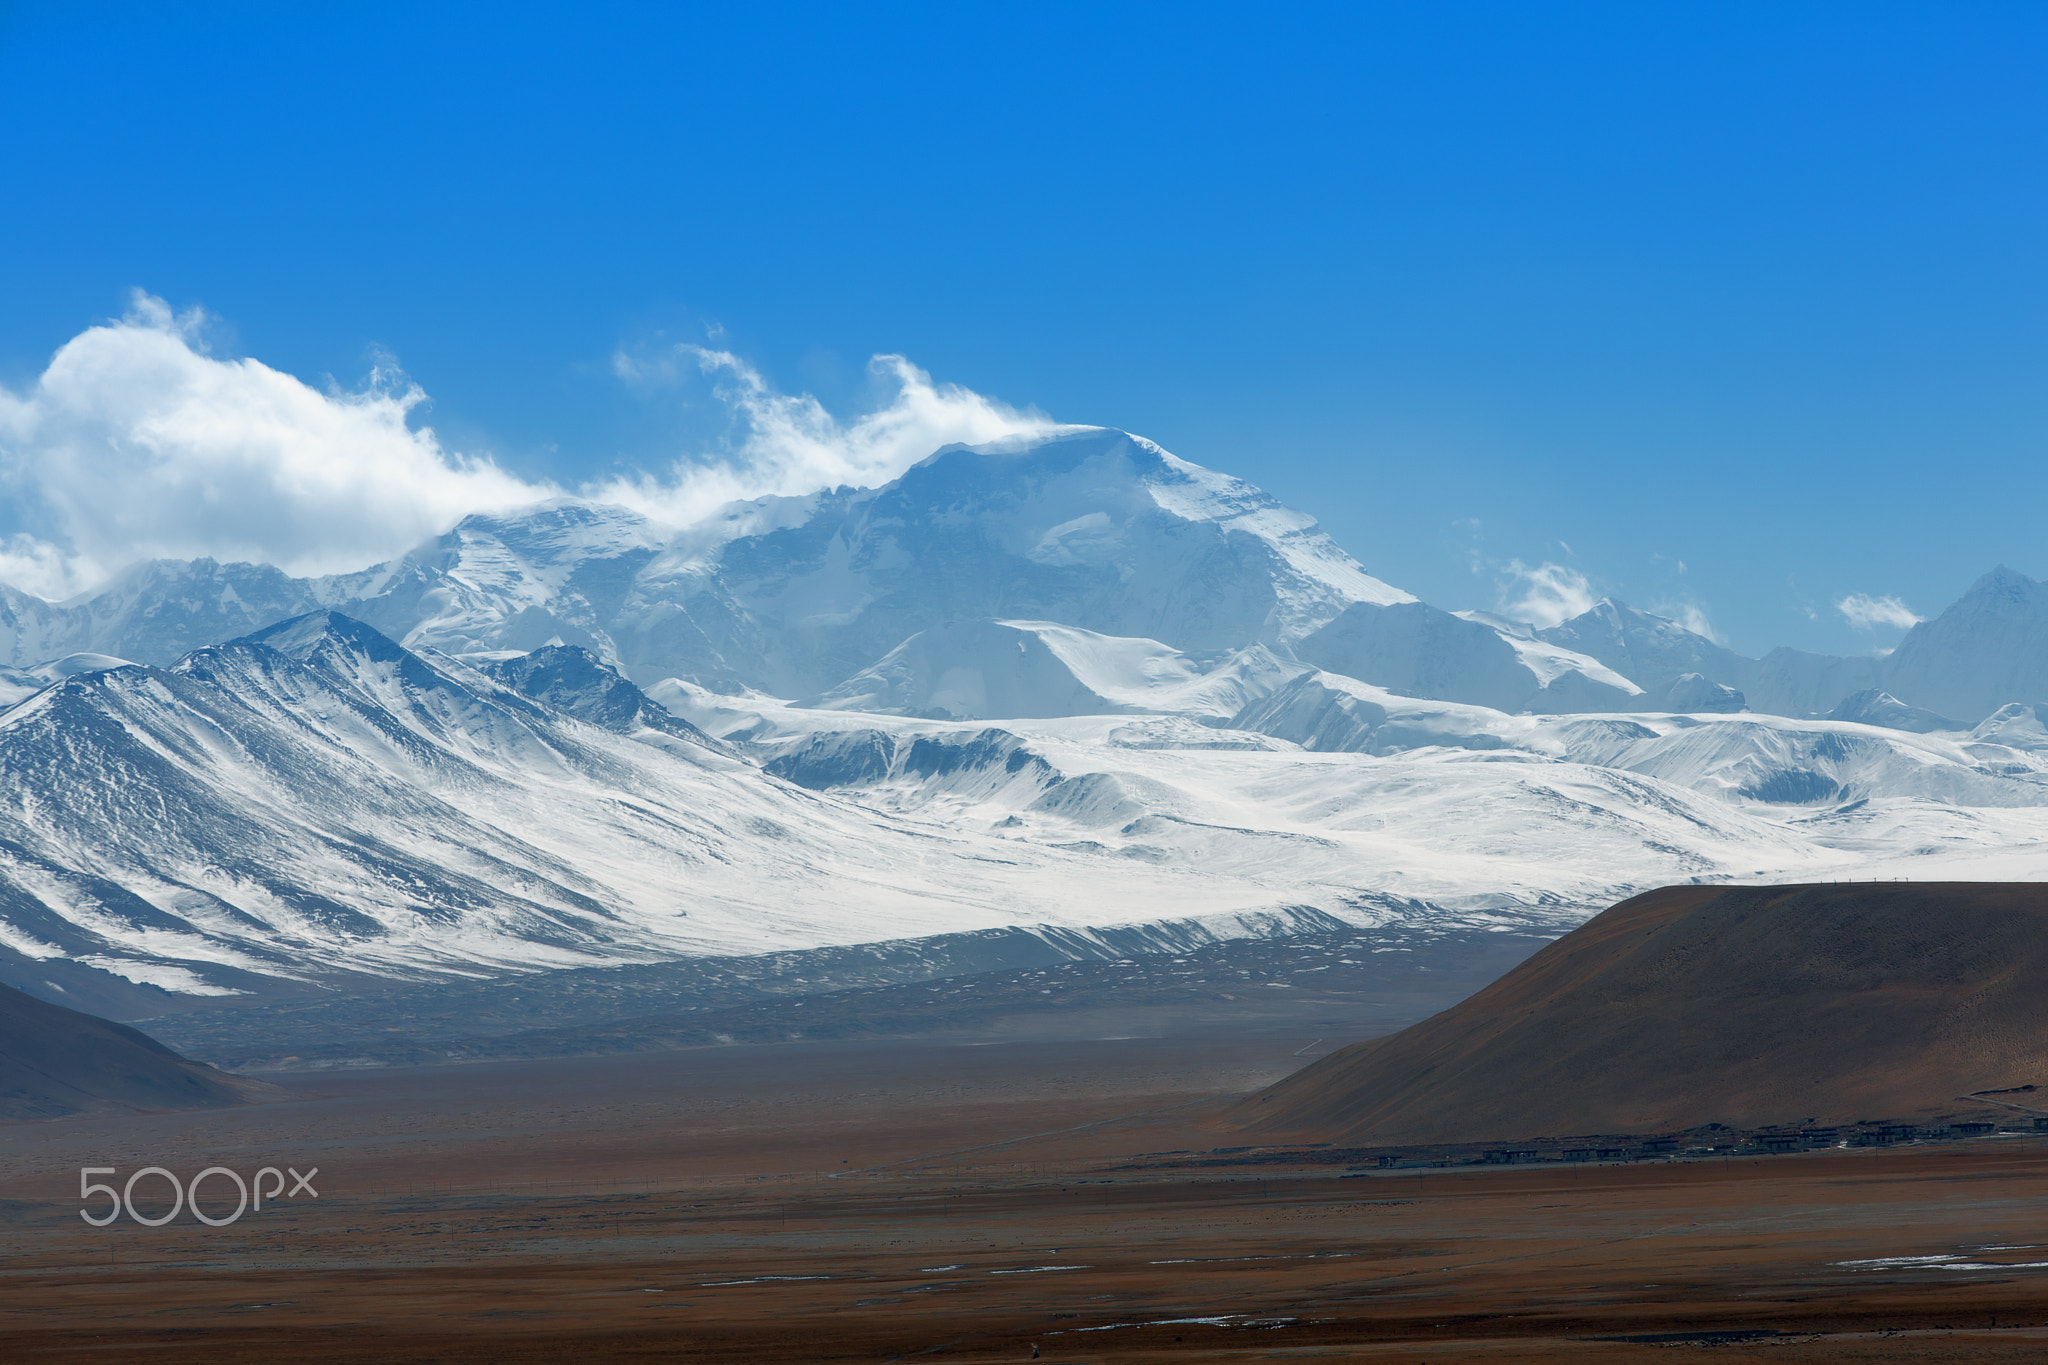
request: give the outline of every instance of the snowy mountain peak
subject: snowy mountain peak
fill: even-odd
[[[388,637],[363,622],[334,610],[319,610],[282,621],[230,642],[228,646],[260,644],[301,662],[338,650],[378,662],[398,662],[408,653]]]
[[[1586,612],[1536,633],[1541,639],[1591,657],[1633,682],[1652,697],[1662,698],[1689,673],[1741,693],[1757,685],[1759,663],[1736,653],[1671,618],[1635,608],[1612,596],[1603,598]]]
[[[54,681],[78,674],[128,666],[131,661],[104,654],[92,652],[77,652],[37,666],[32,672]]]
[[[1979,578],[1964,594],[1957,605],[1975,600],[1990,600],[2037,609],[2048,601],[2048,584],[2034,580],[2001,563]]]
[[[1972,742],[1997,744],[2018,750],[2048,752],[2048,703],[2011,703],[1984,719],[1971,731],[1969,738]]]
[[[630,508],[563,497],[511,513],[469,515],[434,545],[444,551],[454,551],[458,560],[469,564],[486,548],[514,556],[527,574],[567,574],[588,559],[612,557],[635,550],[653,550],[665,545],[675,533]]]
[[[1856,722],[1915,733],[1927,733],[1962,730],[1966,727],[1924,709],[1909,706],[1882,689],[1865,689],[1847,697],[1828,713],[1827,719]]]
[[[1896,649],[1877,666],[1885,690],[1907,704],[1973,724],[2011,702],[2028,703],[2048,700],[2048,586],[2002,565],[1978,579],[1962,597],[1936,617],[1913,626]]]
[[[650,733],[727,754],[728,747],[662,707],[592,652],[579,646],[551,645],[509,659],[477,662],[478,670],[522,695],[560,712],[620,734],[646,739]]]
[[[1413,601],[1413,596],[1370,576],[1326,535],[1312,517],[1286,507],[1268,493],[1241,479],[1179,459],[1148,439],[1108,427],[1064,427],[1047,436],[1013,438],[985,445],[945,447],[875,495],[877,517],[914,523],[971,509],[980,518],[1014,519],[1009,547],[1037,563],[1058,566],[1104,565],[1125,560],[1144,543],[1132,533],[1159,512],[1177,522],[1260,541],[1298,583],[1293,597],[1313,600],[1282,601],[1282,636],[1305,633],[1344,605],[1356,600],[1385,604]]]

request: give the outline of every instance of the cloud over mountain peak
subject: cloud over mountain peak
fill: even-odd
[[[394,367],[380,366],[356,390],[321,389],[254,359],[217,357],[206,344],[203,312],[176,313],[163,301],[138,290],[125,316],[88,328],[59,348],[39,378],[19,394],[0,387],[0,480],[14,506],[14,524],[0,544],[0,580],[55,600],[94,586],[136,560],[204,558],[270,564],[297,575],[343,572],[396,556],[474,513],[503,512],[571,493],[626,505],[664,522],[687,523],[737,499],[884,483],[939,446],[1049,431],[1054,424],[955,385],[941,384],[900,356],[878,356],[871,367],[895,392],[874,409],[842,421],[809,394],[785,395],[733,353],[681,347],[660,362],[701,369],[733,413],[738,434],[725,450],[682,454],[669,466],[574,490],[519,476],[486,454],[452,450],[417,417],[427,395]],[[620,360],[636,383],[659,381],[660,366]]]

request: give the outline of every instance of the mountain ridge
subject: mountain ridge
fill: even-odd
[[[398,559],[353,573],[294,580],[267,566],[158,561],[134,567],[98,593],[58,605],[0,592],[0,650],[18,666],[85,649],[163,666],[190,651],[320,607],[343,611],[408,645],[463,657],[526,652],[554,641],[583,647],[646,686],[671,678],[717,690],[816,698],[844,686],[927,632],[1023,619],[1205,655],[1262,647],[1288,658],[1314,637],[1305,660],[1330,665],[1334,649],[1373,682],[1418,678],[1416,650],[1443,657],[1426,668],[1435,694],[1516,709],[1627,709],[1637,686],[1595,660],[1523,631],[1505,632],[1443,612],[1368,574],[1309,518],[1242,480],[1180,460],[1145,439],[1107,428],[1067,428],[1049,438],[944,447],[885,485],[736,504],[692,528],[663,527],[627,509],[560,497],[516,514],[475,515]]]
[[[1048,436],[941,448],[887,484],[735,503],[689,527],[665,526],[626,508],[560,496],[515,513],[474,515],[402,557],[357,572],[296,580],[269,566],[198,561],[144,561],[88,595],[52,604],[0,584],[0,666],[18,671],[82,651],[166,666],[186,653],[319,608],[340,610],[407,645],[469,659],[523,653],[554,643],[581,647],[646,687],[671,679],[725,693],[756,691],[793,699],[878,695],[883,710],[919,709],[877,680],[911,650],[933,686],[956,663],[931,652],[951,632],[969,656],[985,649],[971,640],[1022,619],[1207,657],[1250,648],[1417,697],[1544,713],[1749,709],[1794,717],[1824,716],[1852,695],[1873,689],[1967,729],[2005,704],[2048,700],[2048,588],[2000,565],[1939,616],[1914,626],[1891,656],[1823,656],[1783,647],[1751,660],[1672,620],[1606,597],[1578,616],[1540,630],[1437,608],[1369,574],[1312,520],[1241,479],[1182,461],[1145,439],[1109,428],[1063,428]],[[1086,714],[1106,702],[1051,670],[1047,679]]]
[[[782,951],[996,930],[1083,932],[1171,923],[1214,937],[1262,935],[1324,915],[1361,928],[1410,912],[1442,925],[1548,932],[1649,883],[1852,875],[2030,875],[2048,844],[2048,700],[2003,702],[1969,729],[1870,681],[1882,660],[1743,659],[1670,621],[1611,599],[1547,632],[1476,612],[1447,613],[1368,575],[1311,520],[1246,483],[1109,428],[1080,428],[1043,440],[946,447],[887,484],[739,503],[688,529],[572,498],[475,518],[386,565],[314,581],[210,561],[140,565],[101,595],[56,605],[0,592],[0,647],[63,654],[0,674],[0,979],[100,1002],[323,991],[335,983]],[[1997,619],[1996,639],[2028,644],[2036,584],[2004,569],[1955,620]],[[1714,671],[1768,694],[1860,681],[1834,716],[1773,717]],[[2028,688],[2024,647],[2000,692]]]

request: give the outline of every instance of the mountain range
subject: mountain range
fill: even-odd
[[[82,598],[55,604],[0,585],[0,680],[19,690],[19,672],[85,653],[166,666],[191,651],[311,610],[339,609],[405,644],[460,656],[527,651],[551,641],[583,645],[645,687],[672,678],[720,692],[756,691],[793,700],[862,699],[889,708],[997,718],[1013,712],[1015,698],[925,695],[950,668],[974,669],[1003,621],[1042,622],[1171,648],[1206,666],[1252,647],[1418,698],[1548,713],[1749,710],[1793,717],[1823,716],[1852,694],[1873,689],[1967,729],[2007,703],[2048,701],[2048,587],[2001,566],[1940,616],[1915,626],[1889,656],[1836,657],[1782,648],[1750,660],[1669,619],[1610,600],[1546,630],[1432,607],[1370,575],[1312,522],[1246,482],[1192,465],[1122,431],[1080,427],[1043,439],[943,449],[887,485],[736,503],[693,527],[665,527],[624,508],[563,499],[515,515],[473,516],[402,558],[355,573],[296,579],[266,565],[146,561]]]
[[[841,945],[1002,929],[1081,937],[1140,926],[1161,949],[1317,925],[1499,925],[1557,933],[1619,896],[1671,881],[1927,874],[1967,860],[1975,877],[2037,875],[2048,822],[2048,588],[2000,568],[1882,660],[1778,652],[1749,660],[1671,621],[1609,600],[1549,630],[1435,608],[1371,575],[1300,512],[1118,430],[1068,427],[1047,438],[943,449],[887,485],[738,503],[691,527],[664,526],[623,508],[562,499],[513,515],[473,516],[402,558],[352,574],[298,579],[259,565],[152,561],[69,603],[0,594],[0,981],[133,1017],[171,997],[270,996],[366,983]]]

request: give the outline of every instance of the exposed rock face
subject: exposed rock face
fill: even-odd
[[[1874,883],[1741,888],[1671,887],[1611,907],[1460,1005],[1393,1036],[1343,1049],[1291,1076],[1239,1107],[1237,1118],[1258,1131],[1298,1133],[1362,1144],[1509,1141],[1546,1135],[1670,1132],[1719,1122],[1742,1128],[1897,1117],[1910,1120],[1958,1108],[1958,1097],[2048,1082],[2048,884]]]

